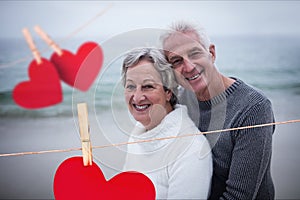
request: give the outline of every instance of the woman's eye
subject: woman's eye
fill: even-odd
[[[127,84],[126,89],[130,90],[134,90],[135,88],[135,86],[133,85],[128,85]]]
[[[155,87],[152,85],[146,85],[142,86],[142,88],[147,90],[148,89],[153,89]]]

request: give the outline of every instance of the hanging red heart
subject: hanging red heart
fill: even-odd
[[[62,80],[69,85],[78,89],[84,91],[88,90],[96,78],[102,66],[103,62],[103,53],[101,47],[97,43],[91,42],[87,42],[80,46],[80,47],[75,55],[69,51],[65,50],[62,50],[62,55],[58,55],[57,52],[53,53],[50,60],[54,63]]]
[[[62,102],[62,90],[60,81],[59,76],[53,64],[47,60],[41,57],[42,62],[43,63],[39,64],[34,60],[30,63],[28,71],[29,71],[29,76],[30,80],[28,81],[22,82],[17,85],[16,86],[13,91],[13,98],[16,103],[22,107],[29,109],[36,109],[45,107],[53,105]]]
[[[67,199],[78,200],[87,199],[89,200],[100,199],[121,200],[119,199],[142,200],[151,200],[155,199],[155,189],[153,184],[149,178],[142,173],[134,172],[123,172],[115,176],[110,181],[106,181],[101,169],[93,162],[91,166],[83,166],[83,157],[73,157],[64,161],[57,169],[54,179],[54,195],[56,200],[69,200]]]

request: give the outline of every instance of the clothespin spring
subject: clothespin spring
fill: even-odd
[[[88,121],[87,103],[79,103],[78,105],[77,103],[78,115],[79,127],[80,131],[80,135],[82,146],[83,162],[84,166],[88,166],[92,165],[92,147],[90,139],[90,129]]]

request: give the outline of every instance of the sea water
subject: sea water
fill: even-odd
[[[279,98],[300,96],[300,61],[299,57],[300,47],[300,41],[299,37],[271,36],[236,36],[224,37],[214,37],[210,40],[215,44],[217,56],[216,65],[222,73],[228,76],[238,77],[245,82],[258,88],[272,97],[276,95],[282,96]],[[60,116],[68,116],[72,115],[72,110],[69,105],[72,105],[72,99],[79,91],[61,81],[63,89],[63,100],[60,104],[37,110],[33,110],[23,109],[14,102],[12,98],[12,92],[14,88],[18,83],[29,80],[28,75],[28,69],[29,65],[32,60],[31,53],[27,47],[23,38],[0,39],[0,117],[16,117],[20,116],[35,117]],[[114,88],[120,83],[121,67],[121,60],[117,57],[114,61],[101,68],[106,70],[101,72],[89,90],[95,94],[93,101],[96,107],[100,109],[109,109]],[[70,40],[65,46],[68,50],[75,53],[84,40]],[[42,45],[42,56],[49,59],[53,51]],[[122,48],[117,45],[113,48]],[[101,46],[101,40],[97,41]],[[105,49],[103,49],[105,57]]]
[[[104,57],[110,57],[109,62],[104,62],[101,71],[89,90],[85,92],[75,89],[61,81],[63,92],[63,101],[59,104],[40,109],[33,110],[25,109],[17,105],[12,98],[12,91],[18,83],[29,80],[28,73],[29,64],[33,59],[26,43],[23,38],[0,38],[0,153],[72,148],[80,146],[78,131],[74,122],[76,118],[76,102],[87,101],[92,108],[90,117],[97,115],[101,116],[96,120],[91,119],[91,134],[95,134],[95,120],[102,126],[104,134],[113,135],[111,129],[115,123],[113,116],[119,116],[119,122],[126,121],[122,113],[127,111],[123,96],[122,86],[120,82],[122,58],[124,46],[134,47],[135,42],[128,40],[126,44],[102,40],[97,37],[93,40],[103,47]],[[300,37],[294,36],[273,36],[269,35],[251,36],[215,36],[210,39],[216,46],[216,64],[219,70],[227,76],[236,77],[264,92],[271,101],[274,109],[276,121],[282,121],[300,118]],[[55,171],[59,164],[68,157],[81,152],[72,152],[68,153],[62,153],[0,158],[0,198],[34,198],[45,199],[53,198],[52,184]],[[300,123],[277,126],[273,138],[272,170],[275,186],[277,199],[284,199],[299,198],[300,175],[298,171],[300,167],[299,146],[300,134],[299,136]],[[113,176],[115,172],[101,162],[104,154],[111,154],[113,150],[108,148],[102,151],[94,149],[94,161],[97,161],[107,178]],[[59,43],[61,47],[75,53],[80,45],[91,38],[73,38]],[[43,57],[49,59],[53,51],[37,39],[36,44]],[[92,145],[100,145],[102,141],[93,135]],[[121,137],[116,133],[113,143],[122,141]],[[111,156],[111,160],[118,161],[119,157]]]

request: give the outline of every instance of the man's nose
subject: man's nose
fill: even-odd
[[[195,67],[195,66],[192,62],[192,61],[186,58],[184,60],[183,67],[183,71],[186,72],[191,72]]]

